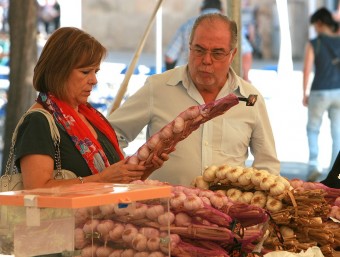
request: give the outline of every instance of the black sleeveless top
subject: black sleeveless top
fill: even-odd
[[[32,113],[27,115],[18,131],[17,140],[15,150],[15,162],[20,172],[20,158],[29,154],[35,154],[50,155],[54,160],[55,149],[50,132],[49,124],[44,115],[40,113]],[[61,160],[61,165],[62,169],[66,169],[74,172],[78,176],[86,177],[92,174],[86,162],[72,141],[70,137],[63,128],[58,125],[57,124],[61,140],[60,146]],[[110,164],[112,164],[119,161],[119,157],[113,146],[106,136],[95,127],[94,128],[98,136],[97,139],[104,151]]]
[[[329,36],[322,34],[316,38],[310,41],[313,47],[315,57],[314,61],[315,69],[315,75],[312,83],[311,90],[319,90],[340,89],[340,63],[334,64],[332,62],[335,58],[339,58],[340,62],[340,37],[338,36]]]

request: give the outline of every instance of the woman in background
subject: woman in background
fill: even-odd
[[[332,167],[340,149],[340,46],[340,38],[337,33],[339,26],[337,22],[332,18],[332,13],[325,8],[321,8],[314,13],[310,18],[310,22],[314,27],[317,33],[317,37],[309,41],[306,46],[303,73],[303,105],[308,107],[308,112],[307,133],[309,148],[309,172],[308,181],[316,181],[321,174],[322,168],[318,161],[319,150],[318,143],[318,138],[324,113],[328,111],[328,116],[330,120],[332,143],[332,152],[331,161],[329,167]],[[314,65],[314,77],[311,84],[309,79]]]

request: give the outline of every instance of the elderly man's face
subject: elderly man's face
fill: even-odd
[[[212,86],[223,87],[227,79],[227,74],[237,49],[230,49],[231,35],[229,26],[220,20],[216,20],[212,21],[204,19],[196,29],[190,48],[189,61],[189,69],[190,75],[197,88],[206,88]]]

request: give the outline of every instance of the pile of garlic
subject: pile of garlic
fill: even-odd
[[[204,170],[203,175],[195,178],[192,184],[194,186],[202,189],[217,188],[228,197],[232,201],[242,202],[255,205],[273,212],[278,211],[282,209],[282,201],[281,201],[291,187],[289,181],[285,178],[281,176],[272,174],[265,170],[258,170],[251,167],[231,166],[227,165],[217,166],[213,165],[208,167]]]

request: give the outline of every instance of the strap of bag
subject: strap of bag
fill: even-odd
[[[46,118],[49,123],[51,135],[54,142],[55,148],[56,149],[55,154],[55,158],[56,166],[58,173],[55,175],[58,176],[61,174],[61,169],[60,148],[59,149],[60,141],[60,135],[58,129],[52,116],[47,110],[38,108],[34,108],[36,109],[30,109],[26,112],[24,114],[20,119],[17,124],[12,136],[12,140],[9,155],[6,166],[6,168],[4,176],[9,176],[13,174],[15,168],[14,161],[14,150],[16,142],[18,130],[20,126],[23,122],[26,116],[34,112],[39,112],[45,115]]]

